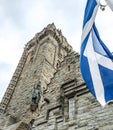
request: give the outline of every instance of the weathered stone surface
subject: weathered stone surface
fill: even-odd
[[[20,60],[16,70],[12,78],[7,91],[0,105],[1,107],[0,113],[5,112],[5,113],[0,115],[0,128],[4,130],[4,128],[8,130],[16,130],[15,128],[19,128],[17,130],[26,130],[22,125],[19,121],[23,122],[23,126],[29,123],[30,119],[35,119],[34,126],[33,130],[113,130],[113,104],[111,103],[103,108],[100,105],[91,94],[86,87],[81,75],[79,68],[79,54],[73,51],[71,47],[67,42],[67,41],[62,34],[61,30],[57,30],[54,24],[50,24],[39,33],[37,33],[35,37],[30,41],[29,41],[25,47],[24,52]],[[41,80],[41,99],[35,112],[30,112],[31,97],[31,93],[33,89],[35,84]],[[69,117],[69,99],[73,97],[75,101],[74,117],[72,118]],[[16,121],[9,119],[9,114],[11,117],[15,117]],[[8,95],[9,91],[10,93],[9,98]]]
[[[1,130],[27,130],[27,126],[29,126],[27,124],[23,122],[19,122],[19,123],[14,124],[7,127],[5,127]]]

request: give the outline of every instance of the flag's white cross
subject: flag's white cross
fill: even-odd
[[[113,70],[113,63],[110,59],[95,52],[93,46],[92,36],[92,32],[91,30],[89,37],[84,53],[85,56],[87,57],[89,65],[90,71],[92,78],[93,84],[95,91],[96,96],[99,101],[103,106],[105,105],[104,90],[102,81],[100,73],[98,64],[102,65],[103,66],[112,70]]]

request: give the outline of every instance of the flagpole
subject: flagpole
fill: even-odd
[[[105,7],[109,4],[102,4],[100,1],[100,0],[99,1],[100,8],[103,12],[105,9]]]

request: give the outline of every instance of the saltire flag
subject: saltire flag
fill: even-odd
[[[111,52],[108,49],[100,38],[98,31],[95,25],[95,19],[99,6],[99,1],[97,0],[88,0],[87,3],[85,11],[83,25],[83,29],[81,41],[80,60],[80,67],[82,75],[83,78],[87,86],[91,92],[100,103],[102,106],[106,106],[104,105],[112,100],[113,100],[113,56]]]

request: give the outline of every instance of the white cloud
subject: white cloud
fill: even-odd
[[[4,22],[4,24],[2,24],[2,26],[0,30],[0,47],[1,45],[0,50],[0,61],[4,61],[5,62],[7,61],[8,63],[13,64],[13,62],[17,61],[17,57],[20,52],[19,49],[20,49],[19,45],[20,47],[21,38],[19,32],[18,33],[16,29],[15,31],[15,27],[13,27],[12,22],[11,24],[10,20],[6,19]],[[14,55],[15,54],[17,55]]]

